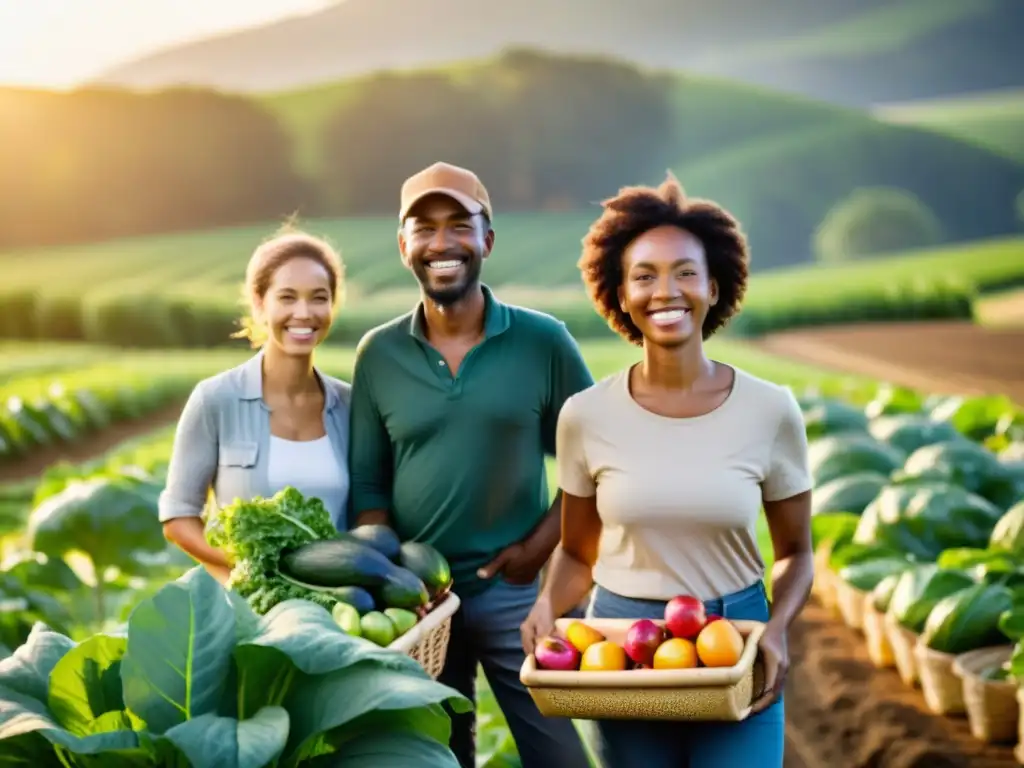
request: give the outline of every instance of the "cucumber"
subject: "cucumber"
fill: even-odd
[[[393,562],[398,562],[401,543],[396,533],[389,526],[378,524],[359,526],[346,532],[348,536],[360,541],[376,550]]]
[[[408,541],[401,545],[399,559],[399,564],[413,573],[420,578],[431,592],[435,592],[444,588],[451,582],[451,573],[448,561],[431,545],[421,542]]]
[[[282,580],[299,587],[328,596],[339,602],[343,602],[355,608],[360,615],[367,613],[375,609],[375,603],[371,594],[364,589],[357,587],[344,586],[340,587],[312,585],[278,571],[278,574]]]
[[[399,567],[372,547],[343,538],[328,540],[312,541],[282,555],[279,568],[280,572],[299,581],[318,586],[342,587],[346,586],[369,587],[380,587]]]
[[[378,603],[389,608],[396,608],[413,609],[427,604],[429,600],[429,595],[425,584],[416,574],[405,568],[396,566],[393,572],[387,576],[384,583],[374,590],[378,597]]]
[[[355,586],[340,587],[332,588],[330,594],[338,600],[348,604],[355,608],[360,615],[364,615],[376,609],[375,601],[372,595],[364,588]]]

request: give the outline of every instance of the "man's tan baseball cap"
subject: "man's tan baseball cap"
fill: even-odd
[[[483,213],[491,220],[492,211],[488,193],[481,181],[472,171],[444,162],[437,162],[407,179],[401,187],[400,221],[404,221],[412,207],[420,200],[430,194],[442,194],[453,198],[471,214]]]

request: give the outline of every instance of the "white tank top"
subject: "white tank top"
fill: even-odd
[[[349,483],[347,467],[342,466],[336,461],[329,436],[324,436],[314,441],[291,441],[271,435],[268,467],[268,481],[273,493],[291,485],[306,497],[315,497],[321,499],[337,530],[347,529],[346,506]]]

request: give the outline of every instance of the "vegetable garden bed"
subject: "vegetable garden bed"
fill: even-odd
[[[889,388],[867,404],[811,395],[802,400],[810,448],[810,463],[815,484],[813,528],[816,547],[815,595],[828,614],[857,634],[862,651],[876,670],[900,681],[936,720],[961,719],[977,741],[1002,742],[1006,757],[1017,743],[1018,708],[1015,691],[1024,681],[1024,475],[1024,415],[1003,397],[922,397],[908,390]]]

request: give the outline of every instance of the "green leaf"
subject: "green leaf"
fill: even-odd
[[[289,717],[287,711],[279,707],[263,707],[251,718],[240,721],[234,718],[205,714],[169,729],[162,737],[172,743],[195,765],[222,768],[262,768],[278,757],[285,746],[289,731]]]
[[[459,768],[459,763],[448,747],[416,733],[383,731],[375,734],[365,734],[344,744],[341,752],[315,758],[305,764],[312,768],[406,768],[414,764],[418,768]]]
[[[77,645],[70,638],[49,629],[41,624],[36,624],[32,629],[25,643],[14,651],[12,655],[0,661],[0,686],[32,698],[41,703],[48,701],[49,675],[60,659]]]
[[[73,482],[58,494],[49,498],[31,512],[27,525],[26,536],[30,547],[51,557],[60,557],[71,550],[79,550],[88,555],[99,572],[109,566],[132,567],[135,561],[133,554],[136,550],[158,552],[166,548],[167,544],[157,518],[155,505],[149,497],[138,491],[128,481],[117,478],[97,478]]]
[[[235,610],[225,591],[203,568],[197,567],[176,581],[166,585],[155,595],[139,604],[129,617],[127,645],[121,668],[125,704],[148,724],[150,730],[159,735],[185,721],[214,711],[221,698],[236,641]]]
[[[38,733],[51,743],[64,747],[75,754],[87,755],[119,750],[133,750],[139,747],[138,735],[130,730],[109,731],[79,736],[63,728],[53,719],[43,703],[30,697],[0,686],[0,742],[33,733]]]
[[[302,675],[296,679],[286,703],[292,718],[292,728],[286,752],[289,761],[301,756],[308,740],[314,739],[319,735],[348,724],[371,712],[380,711],[403,711],[440,704],[446,701],[455,713],[470,712],[473,707],[471,702],[453,689],[422,676],[414,676],[370,662],[364,662],[321,676]]]
[[[278,649],[302,672],[313,675],[334,671],[353,664],[369,661],[418,677],[429,679],[428,675],[418,663],[407,655],[383,648],[363,638],[348,635],[338,626],[327,609],[305,600],[291,599],[278,604],[260,618],[253,635],[239,643],[239,652],[243,652],[246,646],[257,646]]]
[[[125,639],[98,634],[86,640],[65,654],[55,666],[51,674],[48,700],[49,710],[59,723],[75,735],[86,736],[95,720],[106,713],[120,713],[124,708],[120,673],[121,661],[127,646]]]
[[[5,570],[6,574],[19,580],[23,585],[32,587],[36,589],[62,593],[71,592],[83,587],[82,582],[64,560],[57,558],[49,558],[41,553],[34,552],[28,554]]]

